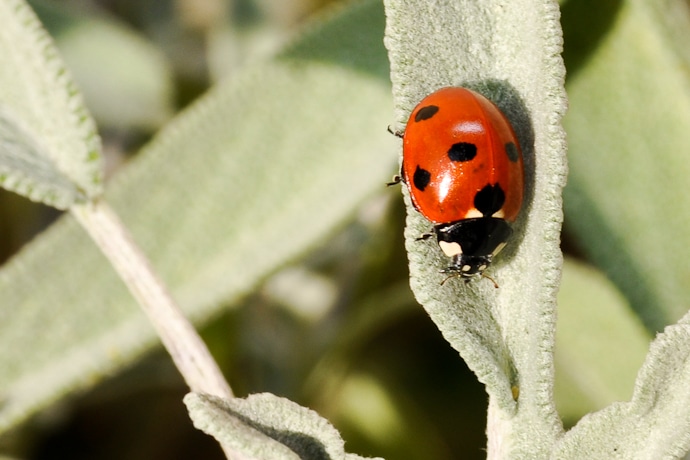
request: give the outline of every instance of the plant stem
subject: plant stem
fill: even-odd
[[[76,205],[71,208],[71,212],[85,229],[110,262],[148,317],[190,389],[195,392],[205,393],[225,398],[233,398],[232,391],[206,346],[173,299],[166,287],[153,270],[150,264],[116,214],[103,200]],[[223,448],[228,458],[243,458],[224,446]]]

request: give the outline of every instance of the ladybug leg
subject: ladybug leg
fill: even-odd
[[[394,131],[390,125],[387,127],[387,131],[391,134],[397,137],[402,138],[404,133],[404,131]]]
[[[462,277],[462,275],[454,272],[450,272],[451,273],[450,275],[443,279],[443,280],[440,284],[441,286],[445,284],[449,279],[457,277]],[[487,279],[492,282],[495,288],[498,290],[499,286],[495,280],[482,272],[481,277]],[[465,277],[464,280],[465,284],[469,284],[473,278]],[[440,271],[440,273],[445,274],[449,273],[446,269]]]
[[[387,183],[386,186],[391,186],[396,185],[402,182],[404,182],[403,177],[403,169],[401,165],[400,173],[393,176],[392,181]]]
[[[399,184],[402,180],[401,176],[396,174],[395,177],[394,175],[391,182],[386,183],[386,186],[391,186]]]
[[[450,279],[459,276],[458,274],[452,273],[441,281],[440,285],[442,286]],[[441,273],[446,273],[446,272],[442,270]],[[466,281],[468,281],[467,279]]]
[[[434,233],[432,232],[427,232],[422,234],[418,237],[417,237],[415,241],[419,241],[426,240],[434,236]]]

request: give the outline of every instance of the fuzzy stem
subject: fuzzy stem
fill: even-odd
[[[185,381],[192,391],[209,394],[225,398],[233,398],[232,391],[206,346],[194,328],[183,314],[166,287],[153,270],[148,260],[137,246],[131,236],[114,211],[103,200],[72,206],[71,212],[85,229],[110,262],[150,320]],[[227,457],[237,459],[242,457],[223,446]]]

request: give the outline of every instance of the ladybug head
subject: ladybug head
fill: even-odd
[[[481,276],[491,263],[492,259],[492,254],[484,255],[475,255],[457,254],[452,257],[450,266],[440,272],[443,272],[441,273],[454,274],[463,278],[473,278]]]
[[[488,217],[465,219],[447,224],[439,224],[434,227],[440,249],[451,259],[451,264],[440,272],[451,275],[444,282],[453,277],[460,277],[467,281],[480,277],[491,279],[483,272],[491,265],[493,256],[500,252],[505,245],[512,232],[509,224],[504,219]],[[492,281],[497,288],[496,283]]]
[[[487,256],[466,256],[461,254],[454,257],[450,266],[440,271],[448,275],[441,283],[443,286],[449,279],[458,277],[464,279],[466,284],[472,280],[478,278],[485,278],[492,282],[497,290],[499,284],[492,278],[484,272],[491,263],[491,253]]]
[[[499,287],[497,283],[490,277],[484,273],[491,263],[492,255],[471,256],[459,254],[452,257],[451,265],[441,271],[441,273],[450,275],[441,282],[442,285],[451,278],[458,277],[462,278],[467,282],[480,277],[488,279],[493,283],[495,288]]]

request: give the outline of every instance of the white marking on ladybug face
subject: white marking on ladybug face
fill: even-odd
[[[504,218],[505,216],[504,210],[502,209],[501,209],[497,211],[492,215],[492,217],[497,218]]]
[[[483,217],[483,215],[480,211],[475,208],[471,208],[465,215],[464,218],[466,219],[475,218],[479,218]]]
[[[482,272],[488,268],[488,266],[484,264],[477,267],[477,271],[480,272]]]
[[[462,249],[460,244],[453,242],[439,241],[439,245],[443,252],[449,257],[453,257],[462,254]]]
[[[461,267],[461,271],[464,272],[468,272],[470,271],[472,267],[469,265],[464,265]]]
[[[500,243],[492,253],[493,257],[494,256],[500,252],[507,244],[507,242],[502,242],[504,243]]]

